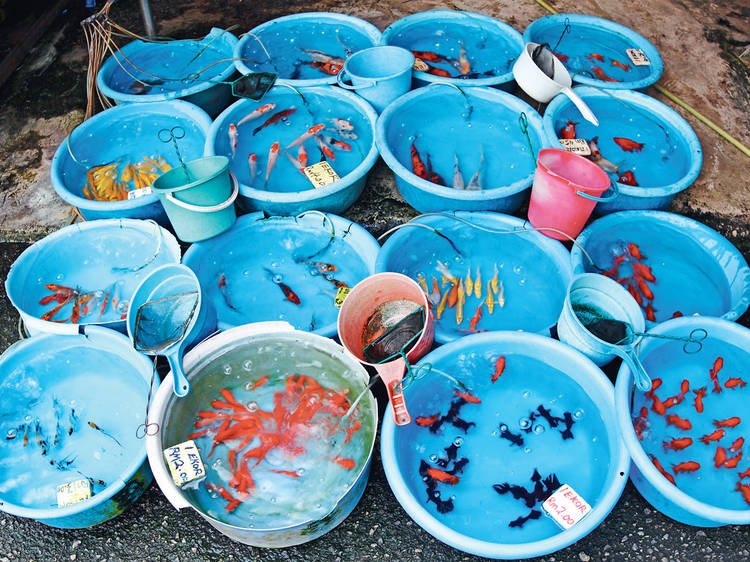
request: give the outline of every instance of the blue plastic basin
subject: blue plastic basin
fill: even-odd
[[[369,104],[356,95],[336,87],[326,86],[294,89],[280,85],[273,88],[260,102],[241,100],[227,108],[212,124],[206,139],[205,155],[224,155],[231,159],[230,169],[240,183],[239,205],[245,210],[263,210],[273,214],[293,215],[311,209],[337,213],[343,212],[355,202],[364,189],[367,175],[377,159],[378,155],[373,132],[377,115]],[[284,149],[312,126],[325,123],[326,129],[321,133],[347,143],[351,150],[333,150],[334,158],[325,157],[340,179],[317,189],[295,166],[284,153]],[[238,139],[236,151],[232,150],[229,134],[230,125],[235,124],[256,109],[271,103],[276,105],[271,111],[238,126]],[[312,137],[304,143],[309,165],[319,162],[323,154]],[[265,179],[270,148],[278,140],[281,150],[267,184]],[[336,130],[333,119],[343,119],[351,123],[356,139],[347,138]],[[294,108],[294,112],[283,120],[252,133],[276,113]],[[251,182],[248,157],[251,152],[257,155],[257,170]],[[298,146],[289,149],[289,156],[298,157]]]
[[[401,47],[415,51],[428,51],[452,60],[458,60],[462,43],[471,67],[469,73],[463,75],[449,62],[424,62],[448,73],[451,77],[437,76],[428,72],[414,71],[414,81],[416,85],[438,82],[448,82],[468,86],[496,86],[508,88],[513,82],[512,65],[521,53],[524,44],[520,33],[508,25],[492,17],[472,12],[448,10],[432,10],[409,15],[396,21],[384,30],[381,43]]]
[[[83,122],[60,144],[52,160],[50,173],[52,185],[56,192],[65,202],[78,208],[86,219],[127,218],[153,219],[166,225],[168,221],[162,206],[155,194],[147,194],[134,199],[119,201],[96,201],[85,198],[82,189],[86,185],[87,171],[95,167],[119,161],[118,174],[122,174],[125,164],[141,162],[146,157],[160,156],[172,167],[179,165],[180,161],[173,145],[159,141],[159,131],[180,126],[186,135],[178,141],[180,153],[185,161],[200,158],[211,121],[208,115],[196,105],[177,100],[163,102],[128,104],[108,109]]]
[[[592,87],[580,87],[573,89],[594,112],[599,121],[599,126],[595,127],[581,118],[577,109],[564,95],[557,96],[548,106],[543,117],[545,133],[555,145],[562,129],[570,121],[576,122],[576,137],[588,140],[597,137],[601,156],[619,167],[619,174],[632,171],[638,186],[631,186],[618,182],[617,187],[620,193],[613,201],[597,204],[593,213],[603,214],[615,211],[637,209],[662,209],[670,203],[676,194],[690,186],[699,175],[702,164],[702,150],[695,132],[681,116],[664,104],[644,94],[622,90],[607,91]],[[615,137],[625,138],[645,145],[640,150],[626,151],[613,141]],[[609,174],[616,183],[618,174]]]
[[[550,145],[542,130],[541,119],[535,110],[521,100],[505,92],[490,88],[460,88],[442,84],[435,84],[406,93],[390,104],[379,117],[376,126],[376,141],[382,157],[395,175],[398,189],[409,204],[420,212],[454,210],[515,212],[522,204],[533,180],[538,150]],[[423,179],[413,173],[411,149],[414,142],[424,164],[429,156],[432,167],[448,186],[442,186]],[[453,189],[455,156],[459,161],[459,167],[466,186],[479,167],[481,147],[484,153],[485,163],[482,178],[483,190]],[[533,151],[529,148],[529,141],[522,131],[520,121],[522,114],[526,116],[528,132]]]
[[[648,284],[654,296],[653,305],[656,323],[671,318],[677,311],[686,316],[697,314],[722,317],[727,320],[736,320],[746,311],[750,302],[750,270],[742,254],[725,238],[717,232],[698,222],[680,215],[656,211],[626,211],[612,214],[594,221],[578,236],[577,241],[601,269],[608,270],[614,265],[615,256],[623,253],[623,244],[636,243],[645,259],[641,262],[650,267],[657,282]],[[579,246],[574,245],[571,251],[571,261],[574,273],[597,272]],[[633,272],[630,266],[622,265],[617,273],[620,278],[629,277]],[[653,322],[647,322],[647,326],[653,326]]]
[[[329,12],[309,12],[284,16],[266,22],[248,31],[234,49],[235,64],[238,71],[243,74],[254,72],[272,72],[278,74],[278,82],[298,86],[312,86],[336,83],[336,74],[329,74],[309,64],[314,59],[302,51],[307,50],[317,51],[338,59],[337,69],[351,53],[377,45],[382,34],[375,26],[361,19],[348,15]]]
[[[523,36],[524,42],[547,43],[553,47],[558,45],[555,51],[561,58],[575,82],[611,89],[643,89],[657,81],[661,76],[663,69],[663,63],[658,51],[646,38],[625,26],[609,20],[588,15],[576,14],[554,14],[537,19],[526,28]],[[637,66],[632,63],[625,50],[630,49],[641,49],[650,61],[650,65]],[[593,67],[600,68],[605,76],[617,82],[596,78],[592,71]],[[626,70],[619,66],[612,64],[613,59],[630,69]],[[603,60],[591,57],[592,54],[600,55]],[[560,39],[567,24],[568,32]]]
[[[570,545],[596,528],[614,507],[626,483],[629,464],[628,454],[617,432],[612,384],[592,362],[568,345],[535,334],[503,331],[472,335],[434,350],[418,363],[423,375],[431,364],[433,372],[411,383],[405,390],[406,403],[413,418],[446,415],[449,409],[469,427],[459,428],[459,422],[443,421],[437,429],[417,422],[396,428],[391,411],[385,412],[381,433],[381,454],[387,479],[398,501],[416,523],[443,542],[471,554],[501,559],[520,559],[549,554]],[[554,473],[562,484],[569,484],[593,509],[571,528],[563,531],[552,519],[541,513],[540,501],[529,506],[509,493],[501,494],[492,487],[506,483],[534,490],[534,470],[544,479]],[[453,508],[441,514],[433,501],[428,501],[429,480],[420,474],[420,466],[455,471],[457,466],[450,461],[451,451],[463,467],[455,474],[460,479],[454,484],[436,482],[433,487],[441,501],[451,501]],[[441,372],[461,381],[481,403],[460,402],[457,385]],[[563,437],[563,422],[546,421],[539,413],[540,404],[554,418],[570,417],[570,437]],[[507,359],[503,373],[494,383],[490,381],[499,355]],[[533,507],[540,515],[518,528],[508,526],[512,521],[530,514]],[[517,443],[501,437],[506,431],[516,435]]]
[[[147,42],[136,40],[126,45],[104,62],[97,76],[97,86],[102,94],[118,103],[147,102],[163,101],[178,98],[198,105],[213,117],[217,115],[232,100],[231,87],[227,82],[236,70],[232,59],[238,40],[232,33],[218,28],[212,28],[208,35],[201,40],[172,40],[164,42]]]

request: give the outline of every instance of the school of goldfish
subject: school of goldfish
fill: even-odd
[[[640,248],[635,243],[629,243],[621,248],[621,253],[614,258],[614,262],[611,268],[602,274],[609,277],[624,286],[643,310],[647,320],[652,322],[656,321],[655,314],[656,310],[653,305],[654,295],[648,283],[657,283],[651,268],[645,264],[646,257],[640,252]],[[621,268],[627,268],[631,269],[631,275],[627,275],[621,272]],[[675,311],[671,317],[683,316],[681,312]]]
[[[132,190],[151,186],[154,180],[163,173],[172,168],[161,156],[157,155],[153,157],[145,157],[141,162],[123,164],[121,171],[117,171],[121,165],[121,161],[95,167],[87,171],[85,184],[82,188],[83,196],[90,200],[103,201],[119,201],[128,199],[128,193]]]
[[[52,293],[43,297],[38,303],[43,306],[56,303],[53,307],[42,315],[40,319],[60,323],[78,323],[83,318],[96,315],[96,322],[100,322],[110,307],[116,319],[123,319],[127,317],[128,303],[119,298],[118,286],[115,282],[106,290],[86,291],[82,289],[50,283],[44,287]],[[70,309],[68,316],[61,316],[68,305]]]
[[[598,53],[589,53],[585,58],[591,61],[591,71],[597,79],[608,82],[621,82],[621,80],[614,79],[607,75],[605,71],[598,63],[606,63],[607,57],[604,56]],[[609,56],[610,66],[615,67],[627,72],[631,70],[632,66],[610,57]],[[562,62],[567,63],[570,57],[558,51],[553,54]]]

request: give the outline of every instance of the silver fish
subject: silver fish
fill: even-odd
[[[457,155],[454,154],[455,163],[454,165],[453,184],[453,188],[458,189],[465,189],[465,184],[461,173],[459,167],[459,161]]]
[[[482,147],[480,145],[480,158],[478,167],[475,173],[470,180],[469,184],[466,187],[467,190],[483,190],[481,175],[482,176],[484,169],[484,156]]]

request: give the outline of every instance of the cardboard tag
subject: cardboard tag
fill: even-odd
[[[83,501],[91,497],[91,488],[89,480],[85,479],[81,479],[57,486],[57,499],[58,507],[63,507]]]
[[[334,304],[337,308],[341,308],[344,301],[351,289],[347,287],[340,287],[337,291],[334,300]]]
[[[303,171],[315,188],[320,188],[339,180],[340,178],[327,161],[322,161],[304,168]]]
[[[626,49],[626,52],[632,63],[636,66],[650,66],[650,61],[642,49],[630,49]]]
[[[163,452],[171,473],[173,480],[177,486],[181,486],[189,482],[205,477],[206,474],[199,450],[192,439],[174,446],[167,448]]]
[[[575,138],[577,139],[558,139],[562,145],[566,150],[583,156],[587,156],[591,154],[591,150],[587,141],[584,139]]]
[[[425,62],[418,58],[415,58],[415,61],[413,65],[413,70],[425,72],[429,70],[429,67]]]
[[[591,511],[591,506],[566,483],[553,493],[542,505],[545,512],[550,516],[564,529],[568,529],[576,524]]]
[[[136,189],[129,191],[127,196],[128,200],[135,199],[142,196],[148,195],[152,193],[150,185],[145,187]]]

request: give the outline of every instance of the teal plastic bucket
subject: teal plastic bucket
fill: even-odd
[[[210,156],[194,160],[172,169],[158,177],[152,185],[152,190],[158,196],[179,239],[185,242],[196,242],[211,238],[229,229],[236,221],[236,213],[233,205],[238,193],[239,186],[237,180],[229,172],[229,159],[223,156]]]

